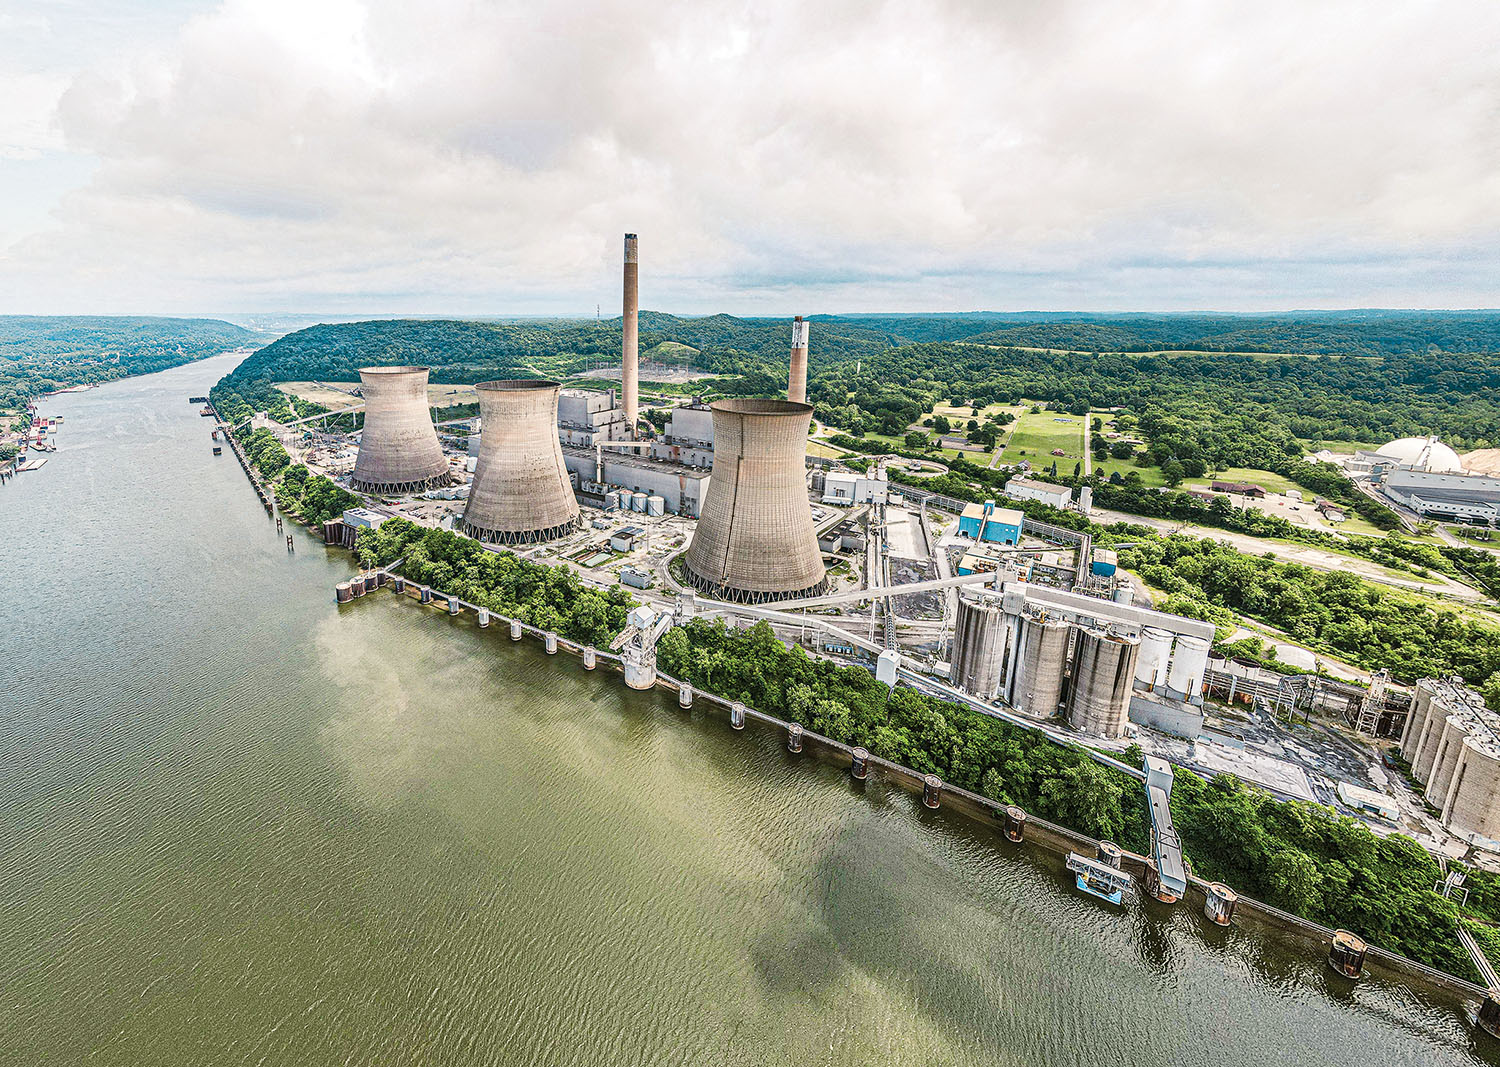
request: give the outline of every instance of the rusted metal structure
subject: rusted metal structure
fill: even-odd
[[[483,429],[473,481],[460,528],[475,539],[491,543],[514,544],[544,542],[574,531],[582,519],[565,464],[556,427],[560,383],[542,380],[497,380],[477,384]]]
[[[684,560],[690,581],[702,592],[717,599],[743,603],[759,603],[823,593],[826,577],[805,483],[805,446],[813,408],[779,399],[728,399],[712,403],[715,448],[713,470],[697,528]]]
[[[419,366],[365,367],[360,370],[361,390],[365,403],[365,420],[351,483],[356,489],[369,492],[394,493],[418,492],[448,484],[450,477],[449,463],[442,450],[431,417],[427,396],[428,368]]]

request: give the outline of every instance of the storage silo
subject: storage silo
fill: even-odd
[[[663,497],[654,494],[647,497],[647,514],[653,516],[663,516],[665,508],[665,501]]]
[[[509,544],[542,542],[567,534],[581,523],[580,511],[563,458],[556,426],[559,382],[538,380],[499,380],[477,384],[483,422],[479,456],[461,527],[463,532],[481,541]]]
[[[1089,627],[1078,627],[1073,662],[1073,680],[1068,707],[1068,719],[1073,728],[1091,735],[1113,738],[1124,736],[1128,715],[1128,709],[1141,643],[1140,639]]]
[[[648,495],[643,492],[634,492],[631,497],[631,510],[636,512],[645,513],[647,509]]]
[[[1471,736],[1465,740],[1460,762],[1443,809],[1442,822],[1460,833],[1475,833],[1492,840],[1500,836],[1500,759],[1500,744],[1490,732],[1481,735]]]
[[[1021,644],[1018,663],[1018,678],[1012,692],[1014,705],[1023,712],[1037,716],[1051,716],[1057,712],[1061,698],[1068,661],[1070,627],[1066,620],[1039,612],[1023,615],[1021,627]]]
[[[1170,666],[1167,684],[1172,693],[1187,701],[1194,701],[1200,696],[1206,671],[1210,642],[1204,638],[1188,635],[1182,635],[1177,638],[1174,652]]]
[[[1148,625],[1142,629],[1135,671],[1135,681],[1154,691],[1166,685],[1174,634],[1165,629]]]
[[[781,399],[722,399],[711,405],[715,446],[712,473],[701,509],[701,517],[685,557],[686,570],[694,585],[710,596],[741,602],[756,603],[820,593],[826,586],[826,576],[815,533],[804,473],[807,435],[813,408]]]
[[[427,396],[428,368],[419,366],[369,367],[360,369],[361,391],[364,401],[364,423],[351,482],[356,489],[369,492],[396,493],[418,492],[448,484],[451,471],[433,425]]]
[[[951,659],[951,678],[956,686],[986,701],[993,700],[999,694],[1005,659],[1006,640],[1009,624],[999,602],[991,598],[961,596],[958,605]]]
[[[1448,702],[1435,699],[1430,701],[1420,737],[1414,747],[1411,763],[1413,776],[1418,782],[1427,783],[1429,779],[1448,717],[1454,709]]]

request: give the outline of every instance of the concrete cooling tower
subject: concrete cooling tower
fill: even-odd
[[[809,405],[776,399],[729,399],[712,403],[714,454],[712,473],[698,525],[684,562],[693,585],[711,597],[745,603],[757,603],[820,593],[827,585],[805,483],[805,446],[813,409]]]
[[[474,477],[460,528],[470,536],[485,542],[511,544],[547,541],[571,532],[580,524],[580,512],[564,462],[557,429],[560,384],[554,381],[503,380],[477,384],[483,429]]]
[[[418,492],[448,483],[450,466],[441,448],[431,417],[427,396],[428,368],[413,366],[363,368],[360,372],[362,393],[365,405],[364,426],[352,479],[354,488],[369,492],[399,493]]]

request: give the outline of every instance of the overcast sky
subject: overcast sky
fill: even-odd
[[[0,0],[0,313],[219,313],[289,311],[348,314],[618,314],[621,233],[641,233],[643,306],[686,313],[792,314],[836,311],[1500,307],[1500,2],[1467,2],[931,0],[485,2],[466,0]]]

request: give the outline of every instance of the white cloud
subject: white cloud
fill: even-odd
[[[1058,307],[1500,305],[1500,9],[1489,3],[1154,3],[846,2],[479,4],[466,0],[232,0],[156,44],[74,76],[52,134],[99,165],[32,235],[0,254],[2,309],[194,310],[207,308],[494,312],[612,309],[620,232],[640,231],[647,307],[775,313],[795,310]]]

